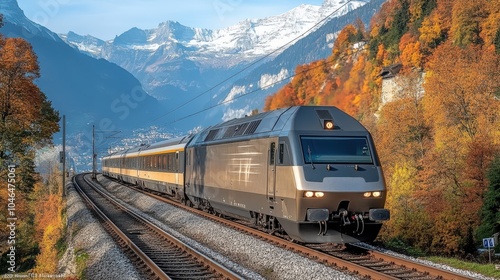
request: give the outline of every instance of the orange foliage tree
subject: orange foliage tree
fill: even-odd
[[[372,19],[369,32],[358,32],[358,25],[349,25],[340,32],[330,58],[320,61],[325,65],[320,72],[313,75],[313,70],[320,62],[299,66],[292,82],[266,101],[266,110],[291,105],[335,105],[361,120],[373,133],[384,169],[388,188],[387,206],[391,209],[391,219],[380,234],[384,241],[399,240],[425,251],[447,254],[462,254],[474,251],[474,232],[479,226],[479,213],[488,183],[485,173],[500,148],[500,37],[500,6],[497,1],[409,0],[389,0]],[[396,85],[397,92],[394,100],[381,107],[381,68],[400,62],[404,67],[398,75],[401,82]],[[355,34],[363,34],[362,43],[355,46]]]
[[[33,193],[34,187],[39,177],[35,170],[34,158],[36,149],[51,143],[53,133],[57,132],[59,128],[58,124],[59,118],[58,114],[53,108],[44,93],[40,91],[34,81],[41,75],[36,55],[28,42],[19,38],[5,38],[0,35],[0,166],[5,167],[9,165],[15,166],[15,199],[17,224],[16,225],[17,234],[16,239],[16,260],[18,260],[16,271],[21,272],[28,270],[33,266],[33,259],[36,252],[36,241],[33,237],[35,231],[34,226],[34,212],[32,201],[36,199]],[[4,193],[7,188],[1,188],[0,194],[0,205],[7,205],[7,200],[9,196]],[[8,234],[6,226],[0,226],[0,239],[5,240]],[[0,177],[3,182],[8,182],[6,168],[0,168]],[[0,215],[2,221],[7,221],[3,211]],[[3,265],[1,273],[7,272]],[[2,19],[0,15],[0,27],[2,24]]]

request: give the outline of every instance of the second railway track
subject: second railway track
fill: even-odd
[[[142,262],[137,266],[146,268],[152,278],[163,279],[242,279],[239,275],[231,271],[168,234],[153,224],[127,209],[104,192],[94,187],[92,182],[83,173],[73,178],[75,187],[86,201],[94,210],[115,238],[120,239],[119,243],[128,248],[129,255],[136,255],[130,259]]]

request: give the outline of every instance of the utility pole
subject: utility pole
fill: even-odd
[[[92,128],[92,178],[95,179],[96,177],[96,161],[95,144],[95,125],[93,125]]]
[[[95,125],[93,125],[92,128],[92,178],[95,179],[96,179],[97,173],[97,155],[95,144],[95,133],[96,133],[95,129]],[[104,139],[111,138],[120,138],[118,137],[114,137],[114,135],[115,135],[121,132],[122,131],[109,131],[99,130],[96,132],[101,133],[111,133],[113,134],[107,137],[104,137]]]
[[[65,194],[65,188],[66,168],[66,138],[65,140],[66,134],[66,118],[64,114],[63,117],[63,138],[62,140],[63,144],[62,157],[61,155],[62,165],[62,195],[64,198]]]

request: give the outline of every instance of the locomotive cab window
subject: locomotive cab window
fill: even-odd
[[[373,162],[369,145],[366,137],[330,137],[308,136],[302,136],[301,140],[303,155],[305,163],[352,163],[369,164]]]

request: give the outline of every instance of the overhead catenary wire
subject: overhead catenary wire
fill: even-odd
[[[206,108],[180,118],[165,124],[173,124],[179,121],[189,118],[207,111],[217,107],[225,104],[230,103],[238,99],[249,95],[259,91],[268,87],[272,87],[273,85],[278,84],[286,80],[294,77],[308,72],[320,67],[324,67],[335,60],[325,60],[324,62],[314,67],[309,68],[306,70],[294,74],[265,86],[265,87],[258,88],[254,90],[241,94],[230,99],[225,100],[217,104],[210,106]]]
[[[162,125],[171,125],[215,108],[225,104],[227,104],[239,99],[255,93],[264,89],[268,88],[299,75],[306,73],[320,67],[323,67],[335,61],[327,58],[325,58],[322,63],[318,64],[313,67],[309,67],[301,72],[295,73],[266,85],[245,93],[237,95],[231,98],[197,111],[174,120],[163,123]],[[254,62],[237,73],[230,76],[209,89],[180,105],[174,109],[148,122],[149,124],[153,125],[153,122],[162,118],[172,113],[207,93],[231,79],[260,61],[297,40],[320,24],[328,19],[353,0],[349,0],[344,4],[310,28],[308,30],[286,44]],[[354,52],[360,51],[358,50]]]
[[[175,112],[188,104],[210,92],[245,71],[272,55],[296,41],[300,39],[307,34],[312,30],[321,25],[353,0],[348,0],[343,4],[331,13],[319,21],[311,27],[298,36],[269,53],[265,55],[251,63],[232,75],[226,78],[220,82],[176,107],[168,112],[167,112],[148,122],[150,124],[151,124]],[[293,74],[278,81],[243,94],[241,94],[233,98],[224,101],[193,113],[168,123],[168,124],[172,124],[176,122],[180,121],[209,110],[228,103],[240,98],[272,86],[278,83],[280,83],[297,75],[298,74]]]
[[[317,68],[324,67],[331,63],[336,61],[338,58],[331,57],[330,59],[324,59],[322,63],[318,64],[313,67],[309,67],[304,70],[288,76],[280,80],[274,82],[263,87],[258,88],[254,90],[241,94],[230,99],[225,100],[217,104],[211,106],[183,117],[175,120],[165,124],[171,124],[194,116],[207,111],[224,104],[230,103],[238,99],[249,95],[259,91],[266,88],[271,87],[282,82],[299,75],[312,71]],[[361,50],[360,49],[353,51],[352,55],[357,53]]]

